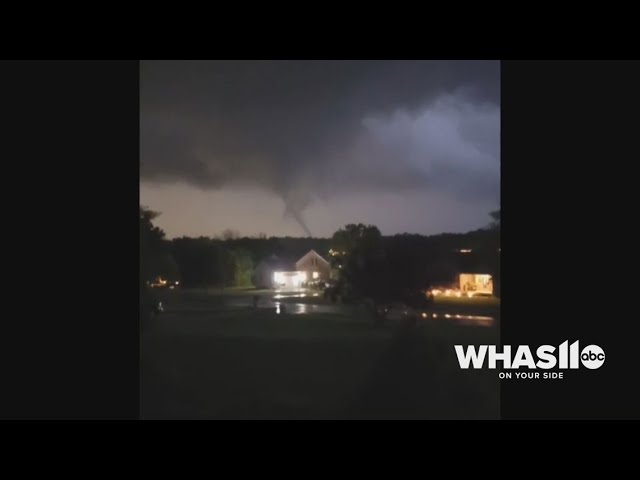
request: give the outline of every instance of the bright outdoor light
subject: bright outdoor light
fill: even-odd
[[[274,272],[273,277],[275,282],[279,284],[284,282],[284,276],[282,272]]]

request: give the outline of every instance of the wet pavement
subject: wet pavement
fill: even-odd
[[[204,303],[197,305],[189,305],[188,311],[214,311],[222,307],[234,307],[241,308],[254,307],[260,309],[269,309],[274,311],[278,314],[285,314],[301,315],[318,313],[323,314],[334,314],[347,315],[355,313],[361,313],[366,307],[362,305],[353,305],[322,303],[319,293],[298,292],[276,292],[273,296],[259,295],[258,300],[254,305],[254,297],[250,295],[219,297],[219,303],[212,305]],[[417,313],[418,321],[439,322],[445,322],[460,325],[491,327],[497,319],[491,315],[474,315],[456,312],[453,308],[449,311],[445,311],[441,308],[432,308]],[[183,311],[183,307],[179,304],[167,310],[176,313]],[[303,301],[296,303],[296,298]]]

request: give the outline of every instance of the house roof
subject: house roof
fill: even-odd
[[[258,264],[271,270],[282,271],[293,271],[297,270],[296,265],[311,255],[319,259],[328,265],[330,263],[314,250],[312,249],[301,257],[296,259],[290,256],[275,255],[275,254],[265,258],[258,263]]]
[[[328,264],[330,263],[314,250],[312,249],[300,258],[296,263],[296,264],[302,261],[309,256],[313,255],[323,261],[324,263]]]

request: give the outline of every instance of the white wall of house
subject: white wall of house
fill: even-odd
[[[460,274],[460,290],[465,291],[470,291],[480,293],[484,293],[493,294],[493,281],[491,275],[487,274]]]
[[[313,250],[311,250],[296,262],[296,270],[306,272],[307,276],[307,281],[322,280],[329,280],[331,268],[329,262]]]
[[[265,261],[259,262],[254,271],[253,276],[254,285],[259,288],[270,288],[292,290],[301,288],[302,284],[316,280],[327,280],[330,278],[331,268],[329,263],[315,251],[311,250],[296,262],[294,271],[285,271],[274,268],[273,262]],[[280,266],[286,268],[287,265]]]

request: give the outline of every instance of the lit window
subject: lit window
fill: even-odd
[[[319,272],[315,271],[314,271],[312,275],[313,279],[317,279],[319,276]]]

